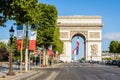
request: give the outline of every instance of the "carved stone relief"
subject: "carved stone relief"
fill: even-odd
[[[60,32],[60,38],[68,38],[68,32]]]
[[[89,32],[89,37],[92,38],[100,38],[100,33],[98,32]]]
[[[90,56],[97,56],[98,50],[98,45],[97,44],[93,44],[92,46],[91,44],[91,53],[92,55]]]

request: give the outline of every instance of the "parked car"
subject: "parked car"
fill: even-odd
[[[58,63],[64,63],[64,61],[60,60],[59,59]]]
[[[117,60],[112,60],[112,65],[117,65]]]
[[[119,68],[120,66],[120,61],[119,59],[117,66],[118,65]]]
[[[110,60],[105,62],[107,63],[105,64],[110,65],[118,65],[120,62],[120,60]]]
[[[112,64],[112,60],[110,60],[106,61],[107,66],[108,65],[111,65]]]

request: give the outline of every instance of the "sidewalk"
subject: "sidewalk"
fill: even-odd
[[[38,71],[30,70],[30,71],[19,73],[19,71],[15,72],[14,71],[15,75],[11,76],[5,74],[8,73],[6,71],[2,72],[0,72],[0,80],[22,80],[27,77],[29,77],[38,73]]]
[[[0,73],[0,80],[25,80],[25,79],[35,75],[41,72],[40,70],[35,70],[35,68],[40,68],[38,69],[42,68],[46,69],[47,68],[54,68],[58,66],[59,65],[61,64],[57,64],[55,65],[43,67],[35,66],[32,67],[32,70],[25,72],[21,73],[23,74],[19,73],[19,70],[14,70],[15,75],[12,76],[6,75],[8,73],[8,69],[4,71],[2,71]]]
[[[30,70],[26,72],[25,73],[24,69],[21,75],[19,68],[18,67],[18,65],[13,65],[13,72],[16,74],[12,76],[6,75],[8,73],[9,69],[8,70],[8,65],[4,64],[0,66],[0,80],[23,80],[23,79],[32,75],[34,75],[38,73],[38,71]]]

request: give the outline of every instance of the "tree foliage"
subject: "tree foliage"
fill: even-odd
[[[58,17],[57,8],[56,10],[55,6],[51,5],[41,4],[39,4],[40,13],[38,21],[39,21],[38,25],[39,25],[37,32],[37,46],[41,46],[44,45],[46,49],[47,48],[48,50],[48,48],[52,43],[54,51],[58,50],[59,53],[62,53],[63,49],[63,42],[58,38],[60,37],[59,28],[57,25],[57,21]]]
[[[39,13],[38,15],[39,11],[39,8],[37,8],[38,6],[37,7],[38,3],[38,0],[28,0],[30,1],[26,0],[1,0],[0,5],[0,15],[1,13],[0,18],[0,25],[4,25],[5,22],[9,19],[15,20],[18,24],[23,24],[27,22],[29,22],[30,25],[34,23],[37,24],[37,20]]]
[[[39,14],[37,12],[39,11],[37,7],[38,7],[37,4],[38,6],[37,2],[38,4],[38,0],[28,0],[30,1],[26,0],[13,0],[12,4],[11,5],[12,8],[14,12],[14,16],[12,16],[13,19],[17,21],[17,22],[22,24],[28,22],[29,20],[29,24],[36,23],[37,20],[35,19],[38,17],[35,17]]]
[[[106,58],[102,58],[102,60],[112,60],[112,58],[108,57]]]
[[[30,25],[36,24],[38,25],[37,36],[38,34],[37,39],[37,46],[39,46],[44,45],[46,49],[47,48],[52,44],[54,49],[54,50],[58,50],[61,54],[63,49],[63,44],[61,40],[59,38],[59,28],[57,26],[57,19],[58,15],[56,7],[52,5],[40,4],[39,5],[38,0],[1,0],[0,5],[0,25],[4,25],[5,22],[10,19],[13,20],[14,20],[18,23],[16,24],[26,24],[32,26]],[[17,53],[16,51],[13,52]],[[15,47],[17,46],[15,45],[14,45]]]
[[[21,51],[17,50],[17,37],[14,37],[12,43],[12,52],[13,60],[17,60],[20,59],[20,52]],[[26,38],[24,36],[23,41],[23,52],[22,50],[23,54],[23,57],[26,56],[24,55],[26,46],[25,47],[26,42]],[[9,40],[7,45],[8,49],[9,51],[10,49],[10,40]]]
[[[120,42],[119,41],[111,41],[110,46],[109,46],[109,51],[110,53],[114,53],[114,59],[118,59],[118,56],[116,56],[117,54],[120,54]],[[115,54],[116,54],[116,55]]]
[[[59,27],[56,27],[54,37],[54,41],[53,45],[56,51],[57,49],[60,54],[63,53],[63,42],[58,38],[60,38]]]
[[[120,40],[118,43],[117,53],[120,53]]]
[[[119,45],[120,43],[117,41],[112,41],[110,42],[109,51],[111,53],[120,53],[117,51],[119,51],[118,47],[119,49]]]
[[[12,10],[10,5],[12,2],[12,0],[1,0],[0,3],[0,25],[4,26],[4,23],[8,20],[8,16],[11,16],[12,14],[11,10]]]
[[[5,43],[1,42],[0,43],[0,61],[3,61],[8,60],[8,56],[9,54],[7,49],[7,45]]]
[[[41,11],[41,14],[38,20],[39,20],[39,24],[37,25],[39,25],[37,35],[38,35],[37,38],[37,45],[39,46],[43,45],[47,48],[49,48],[47,47],[54,43],[54,37],[53,37],[55,33],[55,30],[57,26],[57,11],[55,7],[50,5],[42,4],[40,4],[39,7]]]

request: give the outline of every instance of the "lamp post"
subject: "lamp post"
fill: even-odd
[[[7,75],[15,75],[14,71],[13,73],[12,60],[12,44],[14,33],[14,32],[13,25],[9,31],[10,33],[10,45],[9,58],[9,73],[8,71]]]

